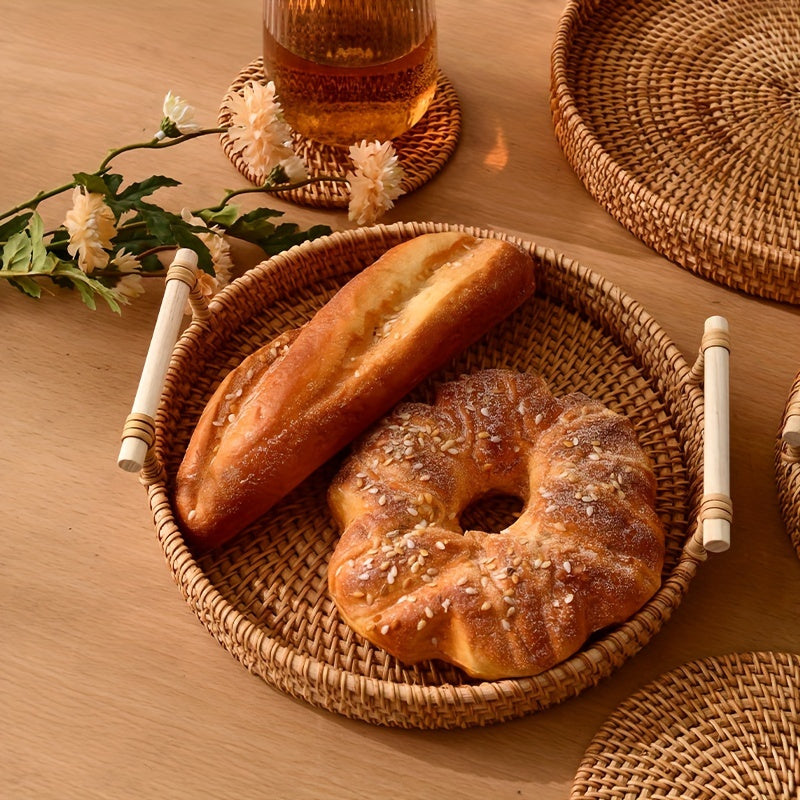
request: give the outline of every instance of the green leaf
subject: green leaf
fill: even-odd
[[[160,244],[174,244],[171,231],[173,227],[182,221],[180,217],[165,211],[154,205],[143,203],[139,209],[139,213],[136,218],[141,220],[145,223],[147,230],[156,240]]]
[[[0,242],[8,240],[13,235],[22,231],[27,227],[28,221],[32,217],[32,212],[26,212],[18,216],[14,217],[0,225]]]
[[[98,294],[101,296],[113,313],[121,314],[121,307],[116,297],[108,287],[104,287],[98,290]]]
[[[52,236],[48,245],[47,243],[47,250],[53,255],[62,260],[69,261],[73,257],[68,253],[69,239],[69,235],[65,230],[59,229]]]
[[[113,193],[106,182],[108,178],[114,176],[103,176],[80,172],[73,174],[73,178],[76,184],[84,187],[88,192],[97,194],[108,195]]]
[[[164,270],[164,266],[156,253],[150,253],[140,259],[141,268],[142,272],[161,272]]]
[[[282,223],[276,227],[270,220],[272,218],[282,216],[282,212],[267,208],[259,208],[243,215],[228,227],[227,231],[231,236],[242,239],[255,244],[262,248],[268,255],[273,255],[304,241],[314,239],[332,232],[330,227],[325,225],[314,226],[306,231],[301,230],[298,225],[291,223]]]
[[[115,196],[119,188],[123,181],[123,177],[121,174],[109,173],[105,173],[103,177],[106,185],[108,188],[108,192],[110,196]]]
[[[219,225],[227,229],[234,224],[238,216],[238,209],[236,206],[226,205],[222,210],[216,211],[212,211],[208,209],[203,209],[196,215],[203,219],[208,225]]]
[[[158,206],[141,202],[143,198],[162,188],[179,186],[181,182],[165,176],[156,175],[142,181],[131,184],[114,197],[108,197],[107,202],[114,212],[117,219],[127,212],[146,206],[153,210],[158,209]]]
[[[207,228],[188,223],[179,216],[161,209],[157,206],[143,203],[136,218],[145,222],[148,231],[159,245],[167,245],[190,248],[198,254],[198,266],[210,274],[214,274],[211,256],[207,246],[197,237],[196,232],[207,232]]]
[[[38,213],[34,213],[30,222],[29,229],[32,246],[31,265],[32,271],[38,271],[43,270],[46,266],[48,254],[44,240],[44,224],[42,219]]]
[[[267,220],[276,217],[284,216],[282,212],[267,208],[259,208],[244,214],[228,226],[228,233],[233,236],[254,242],[272,235],[275,230],[275,225]]]
[[[73,284],[78,291],[82,300],[86,306],[92,310],[96,310],[96,303],[92,287],[83,283],[77,282],[73,282]]]
[[[32,253],[32,243],[26,229],[11,236],[3,248],[2,259],[2,269],[15,272],[26,272],[30,269]]]
[[[159,175],[155,175],[142,181],[133,183],[127,187],[117,195],[117,200],[133,201],[137,201],[144,197],[149,195],[161,188],[175,187],[181,185],[179,181],[166,176]]]
[[[107,201],[113,199],[116,195],[119,188],[123,181],[123,175],[115,173],[105,173],[101,174],[80,172],[73,174],[74,182],[78,185],[83,186],[87,192],[104,195]]]
[[[266,239],[256,243],[270,256],[281,252],[305,241],[309,241],[331,233],[331,228],[326,225],[316,225],[305,231],[301,230],[296,224],[285,223],[277,227],[274,234]]]
[[[183,247],[191,249],[195,251],[198,257],[198,267],[211,275],[215,275],[211,254],[208,248],[195,234],[190,231],[177,228],[175,232],[176,243],[179,247]]]
[[[38,298],[41,296],[42,290],[38,283],[32,278],[23,275],[17,278],[13,278],[9,279],[9,284],[30,297]]]
[[[96,307],[95,295],[100,296],[114,312],[121,313],[120,305],[111,289],[98,280],[86,274],[72,263],[63,261],[57,263],[53,271],[53,279],[60,282],[56,279],[66,279],[79,293],[83,302],[93,311]]]

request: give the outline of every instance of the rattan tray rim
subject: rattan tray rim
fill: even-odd
[[[770,279],[779,276],[781,270],[772,270],[770,264],[785,270],[794,282],[800,277],[800,252],[744,235],[708,221],[699,210],[683,207],[648,187],[636,173],[622,166],[588,125],[571,91],[568,73],[571,50],[570,33],[581,25],[583,12],[590,16],[599,10],[609,0],[568,0],[560,17],[551,52],[550,100],[556,136],[570,164],[591,195],[631,233],[681,266],[717,283],[766,298],[794,304],[800,303],[800,293],[773,286]],[[746,253],[745,282],[731,279],[720,266],[712,252],[715,248],[728,255]],[[650,240],[644,230],[644,219],[658,225],[675,227],[670,247],[672,252],[665,252]],[[687,242],[699,244],[701,253],[698,261]],[[623,216],[642,218],[636,225],[624,220]]]
[[[659,700],[655,719],[648,724],[647,734],[631,742],[626,734],[631,715],[642,704],[656,705],[655,701],[666,689],[682,687],[690,693],[701,686],[695,676],[703,671],[712,675],[718,686],[710,686],[708,680],[702,684],[708,693],[709,718],[713,720],[714,704],[721,694],[719,684],[723,684],[725,689],[737,690],[746,684],[748,679],[756,679],[757,669],[775,664],[794,669],[800,674],[800,653],[764,650],[756,650],[700,657],[664,672],[627,697],[609,714],[595,733],[585,751],[571,788],[570,800],[585,798],[627,799],[650,797],[656,785],[664,786],[665,776],[652,776],[652,764],[667,760],[677,773],[684,769],[682,763],[675,761],[669,745],[659,740],[658,745],[653,744],[654,755],[650,756],[648,735],[659,733],[659,714],[665,705]],[[631,780],[624,786],[619,785],[620,775],[601,764],[613,743],[615,748],[621,735],[631,747],[629,751],[614,750],[615,756],[635,756],[635,764],[617,771],[626,773]],[[800,787],[800,756],[794,759],[796,788]],[[790,737],[785,736],[789,726],[781,730],[781,740],[786,748],[790,748]],[[749,706],[746,711],[749,722],[761,722]],[[687,733],[688,725],[684,720],[678,731],[681,737]],[[648,786],[641,784],[644,773],[655,781]],[[761,683],[763,690],[769,692],[771,683]],[[691,797],[717,796],[705,792]],[[744,766],[734,760],[731,764],[734,768]],[[658,797],[678,797],[670,792]],[[767,769],[762,756],[760,767]],[[800,733],[800,728],[793,733],[796,739]],[[796,719],[798,708],[796,704],[793,710]],[[712,722],[717,733],[720,727]],[[692,722],[700,720],[689,715]],[[675,788],[671,780],[666,785]],[[734,797],[725,791],[724,797]],[[720,754],[710,753],[711,759]],[[782,721],[786,726],[787,720],[785,716]],[[732,709],[727,709],[725,719]]]
[[[173,535],[167,533],[162,543],[166,555],[172,563],[188,562],[176,570],[176,578],[185,579],[190,571],[200,578],[200,589],[195,599],[207,601],[213,597],[218,603],[218,618],[221,623],[228,615],[238,617],[235,631],[237,639],[254,647],[271,664],[294,671],[295,661],[303,669],[298,671],[312,679],[325,675],[327,685],[332,687],[346,685],[348,690],[360,696],[394,697],[404,703],[416,695],[430,705],[442,705],[442,693],[463,704],[524,693],[535,683],[541,682],[542,676],[509,678],[456,685],[451,683],[421,686],[360,675],[298,653],[295,649],[277,642],[255,624],[244,618],[213,584],[198,565],[189,549],[182,541],[173,542],[174,536],[182,538],[177,528]],[[603,662],[592,659],[600,649],[613,656],[613,649],[622,652],[625,644],[636,641],[635,633],[629,630],[633,617],[615,629],[611,636],[616,647],[609,647],[607,642],[586,648],[548,671],[547,677],[556,686],[561,673],[572,671],[576,673],[596,673],[598,678],[604,677]],[[676,585],[676,576],[672,575],[662,584],[659,594],[683,595],[687,589]],[[692,578],[700,559],[688,549],[685,561],[681,566],[687,580]],[[155,514],[163,501],[163,489],[154,484],[149,489],[152,510]],[[669,619],[673,606],[665,604],[664,615],[660,620],[653,619],[653,634]]]
[[[247,667],[281,689],[287,673],[310,679],[324,678],[324,691],[333,693],[321,700],[319,683],[304,699],[315,705],[353,717],[368,718],[341,708],[335,694],[344,690],[358,697],[376,697],[401,704],[393,713],[402,715],[403,704],[420,703],[430,707],[464,706],[498,698],[524,695],[530,687],[545,684],[556,693],[564,675],[585,675],[588,683],[556,699],[555,703],[574,695],[608,675],[642,647],[662,627],[680,601],[705,554],[692,531],[699,518],[699,509],[693,510],[680,560],[651,601],[631,618],[546,673],[538,676],[463,684],[415,685],[353,673],[331,664],[301,654],[288,645],[281,644],[240,613],[208,578],[183,540],[171,514],[169,492],[164,479],[148,485],[148,495],[162,548],[184,597],[205,625],[210,607],[220,627],[232,626],[230,631],[241,651],[233,654]],[[640,329],[632,335],[632,343],[638,342],[642,330],[656,331],[658,360],[667,362],[683,384],[690,372],[689,364],[653,318],[635,299],[589,268],[550,249],[530,242],[526,243],[544,257],[556,259],[563,268],[581,281],[592,282],[596,294],[635,312]],[[300,253],[322,247],[331,239],[344,240],[365,235],[365,229],[341,231],[295,247],[259,265],[217,295],[210,304],[211,316],[207,321],[193,320],[182,337],[184,343],[214,332],[215,315],[225,312],[240,322],[250,315],[247,303],[237,304],[251,292],[250,284],[257,279],[269,279],[283,261],[295,258]],[[441,223],[419,222],[372,226],[367,234],[382,237],[458,229],[477,236],[500,237],[524,245],[524,239],[491,229]],[[183,348],[179,344],[170,366],[170,375],[180,371]],[[702,390],[686,386],[696,408],[702,408]],[[159,434],[170,422],[161,409],[156,420]],[[264,660],[264,666],[258,666],[249,652]],[[294,688],[288,692],[296,696],[303,695]],[[158,435],[155,452],[160,456]],[[548,293],[546,284],[538,290]],[[386,723],[384,716],[376,721]]]

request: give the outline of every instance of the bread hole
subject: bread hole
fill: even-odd
[[[522,512],[524,504],[520,498],[512,495],[496,493],[491,493],[475,499],[463,510],[460,516],[460,525],[463,530],[475,530],[493,533],[501,531],[508,527],[516,521]]]

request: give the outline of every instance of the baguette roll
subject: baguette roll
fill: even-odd
[[[350,280],[299,331],[290,331],[250,356],[228,375],[209,401],[195,429],[176,477],[175,504],[178,518],[188,541],[202,550],[219,546],[260,516],[385,413],[419,382],[485,333],[532,294],[534,287],[534,262],[523,249],[499,239],[479,239],[461,232],[424,234],[394,247]]]

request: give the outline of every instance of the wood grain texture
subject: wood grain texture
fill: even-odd
[[[0,795],[16,798],[100,798],[259,797],[284,798],[427,797],[447,786],[452,797],[564,798],[592,735],[621,701],[660,674],[695,658],[754,650],[800,650],[800,565],[781,521],[775,490],[773,455],[783,405],[800,364],[800,311],[721,288],[672,265],[640,243],[594,203],[567,165],[553,137],[548,101],[549,51],[562,0],[478,0],[469,4],[439,0],[440,63],[459,93],[463,108],[462,140],[445,169],[423,189],[401,200],[385,220],[428,220],[497,227],[558,250],[603,274],[647,307],[690,360],[697,351],[707,315],[725,315],[731,328],[731,450],[734,515],[731,549],[704,564],[676,615],[642,652],[603,684],[556,708],[502,726],[445,733],[387,730],[335,717],[274,692],[244,670],[209,637],[186,608],[163,564],[142,486],[114,466],[121,428],[133,398],[163,289],[156,283],[121,316],[85,309],[75,297],[61,291],[35,302],[4,286],[0,295],[6,342],[0,353],[0,475],[6,523],[0,545],[0,694],[5,719],[0,734]],[[260,7],[244,0],[219,4],[45,0],[0,0],[3,25],[0,207],[8,207],[99,163],[110,146],[149,137],[159,122],[162,97],[169,88],[188,99],[210,123],[231,80],[260,50]],[[158,199],[175,210],[209,204],[242,181],[213,137],[157,154],[127,154],[116,165],[131,180],[159,171],[183,182]],[[297,208],[274,201],[290,221],[347,227],[344,214]],[[56,201],[44,208],[46,223],[58,223],[66,210]]]

